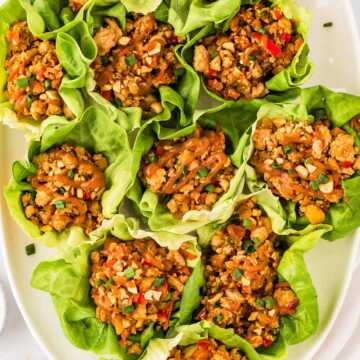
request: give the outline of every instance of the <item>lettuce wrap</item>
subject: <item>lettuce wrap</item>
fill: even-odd
[[[5,123],[16,128],[23,128],[34,131],[38,128],[39,122],[32,119],[18,119],[6,95],[7,74],[5,64],[8,48],[5,35],[8,29],[14,22],[26,20],[31,33],[42,40],[50,39],[56,41],[56,53],[65,73],[59,89],[59,94],[76,118],[85,110],[85,102],[79,89],[85,86],[90,64],[96,56],[96,48],[93,43],[87,25],[83,19],[87,4],[75,15],[67,5],[68,1],[53,0],[49,1],[37,0],[31,2],[27,0],[7,0],[0,8],[0,42],[1,46],[0,61],[0,120]]]
[[[164,110],[160,113],[152,116],[150,121],[162,121],[169,120],[175,116],[180,117],[180,122],[188,124],[197,104],[200,88],[200,81],[189,66],[180,55],[182,45],[177,45],[174,49],[177,59],[184,69],[177,76],[177,82],[172,86],[160,86],[158,90],[159,100]],[[170,15],[177,6],[176,0],[169,5],[167,1],[135,1],[125,0],[121,1],[115,0],[109,0],[103,1],[95,0],[91,0],[85,12],[86,21],[92,35],[99,29],[104,22],[104,17],[109,17],[115,19],[122,29],[126,30],[126,19],[129,13],[134,12],[144,14],[154,12],[156,20],[160,22],[167,23],[174,26],[175,21]],[[94,72],[92,69],[90,75],[87,80],[87,91],[92,102],[105,108],[109,113],[112,118],[120,123],[129,131],[141,127],[142,114],[141,108],[133,107],[124,107],[116,101],[111,102],[99,94],[96,90],[96,83],[94,79]],[[132,116],[123,117],[124,113]]]
[[[330,206],[323,224],[311,225],[296,213],[293,203],[281,200],[264,187],[263,183],[257,179],[255,171],[250,165],[246,167],[246,186],[248,194],[258,192],[264,207],[273,213],[277,220],[274,224],[274,231],[280,234],[288,236],[296,242],[296,238],[301,234],[319,231],[323,233],[324,238],[332,241],[344,237],[360,225],[358,213],[360,206],[360,199],[357,189],[360,180],[357,172],[349,178],[342,181],[342,185],[345,197],[339,202]],[[282,117],[290,121],[302,121],[311,123],[324,115],[330,122],[332,126],[340,127],[354,137],[355,144],[358,150],[360,143],[358,133],[350,125],[350,121],[360,113],[360,97],[344,93],[334,92],[322,86],[316,86],[302,90],[297,98],[277,104],[265,104],[260,108],[257,119]],[[252,153],[253,149],[252,140],[247,146],[247,152]],[[252,129],[248,129],[248,133],[255,131],[255,124]]]
[[[130,241],[134,239],[153,238],[160,246],[172,249],[178,249],[183,243],[188,242],[192,245],[189,250],[194,254],[194,259],[187,264],[194,270],[185,285],[178,311],[173,313],[171,322],[172,326],[187,324],[191,318],[191,314],[200,302],[200,288],[203,283],[202,267],[200,259],[200,253],[195,242],[195,238],[187,235],[177,235],[166,233],[153,233],[139,229],[139,223],[134,219],[125,217],[121,215],[117,215],[103,227],[92,233],[90,241],[83,238],[77,234],[73,234],[61,244],[61,259],[40,263],[33,272],[31,284],[34,288],[50,293],[63,330],[69,341],[76,347],[101,355],[110,355],[115,359],[125,360],[138,358],[138,356],[128,354],[120,345],[114,329],[112,325],[97,321],[95,313],[95,306],[90,297],[89,275],[90,271],[88,259],[90,252],[101,247],[109,234],[125,241]],[[141,347],[145,348],[150,339],[158,336],[151,325],[140,336]]]
[[[151,341],[144,356],[143,360],[162,359],[166,360],[172,348],[178,345],[183,346],[195,343],[199,340],[211,337],[225,344],[228,348],[237,347],[247,355],[249,359],[283,359],[287,357],[287,347],[304,341],[315,333],[319,324],[319,310],[316,291],[304,260],[304,253],[312,248],[321,234],[317,231],[297,237],[296,243],[284,237],[280,237],[288,249],[284,252],[278,268],[279,281],[286,281],[295,293],[299,301],[295,314],[281,317],[279,337],[269,348],[260,347],[257,351],[247,341],[236,334],[232,328],[225,329],[205,321],[176,329],[176,336],[168,339],[155,339]],[[218,226],[207,227],[207,231],[200,232],[202,247],[207,247],[215,231],[222,226]],[[256,203],[266,212],[274,226],[277,222],[277,214],[269,211],[262,201],[261,197],[257,197]]]
[[[32,187],[27,181],[27,177],[32,175],[36,172],[36,168],[32,161],[35,155],[42,153],[54,146],[66,143],[81,146],[90,151],[101,153],[107,158],[109,165],[105,170],[106,190],[101,199],[103,217],[108,218],[118,211],[118,207],[127,190],[124,186],[130,174],[125,170],[131,166],[132,156],[126,133],[122,127],[113,121],[102,110],[90,106],[79,119],[70,122],[63,118],[59,117],[50,118],[43,123],[44,127],[40,137],[32,139],[29,145],[26,161],[15,161],[12,168],[12,177],[4,192],[10,213],[28,236],[42,241],[49,245],[56,245],[63,238],[68,236],[69,229],[62,233],[51,231],[43,233],[38,226],[29,220],[25,216],[21,200],[21,196],[24,191],[32,191]]]
[[[199,111],[193,124],[185,127],[177,126],[170,127],[168,122],[155,122],[145,123],[137,134],[132,151],[134,156],[131,171],[132,181],[129,185],[129,190],[127,196],[133,203],[136,209],[143,217],[153,231],[167,231],[180,234],[188,233],[213,222],[222,223],[229,219],[237,203],[241,200],[244,187],[244,178],[248,154],[244,153],[248,140],[246,135],[242,136],[247,127],[255,120],[257,111],[260,105],[260,101],[243,104],[224,104],[217,108],[209,111]],[[180,219],[176,219],[161,202],[157,194],[148,189],[143,188],[137,176],[139,172],[142,158],[151,148],[156,141],[177,139],[192,134],[195,130],[198,124],[205,128],[215,129],[217,126],[223,130],[227,138],[227,152],[230,156],[231,161],[235,168],[235,173],[228,190],[218,200],[213,206],[211,210],[193,210],[188,212]]]
[[[219,0],[208,4],[202,1],[184,1],[178,10],[176,23],[179,28],[189,29],[193,30],[198,28],[197,24],[202,24],[201,28],[197,32],[193,32],[190,39],[181,50],[181,56],[188,65],[193,77],[199,76],[191,65],[194,53],[194,48],[198,41],[205,37],[218,33],[225,33],[228,29],[230,20],[236,15],[243,5],[252,5],[258,3],[260,0],[245,0],[241,1]],[[299,86],[310,76],[313,66],[309,61],[308,56],[310,51],[307,42],[307,33],[310,22],[310,16],[305,9],[295,4],[294,0],[274,0],[270,2],[281,9],[287,18],[295,21],[297,26],[297,31],[302,37],[304,41],[289,66],[266,81],[266,88],[271,92],[264,99],[271,99],[272,95],[290,90],[295,89]],[[209,96],[219,102],[232,102],[236,100],[226,100],[208,89],[202,80],[202,87]],[[238,102],[249,101],[241,98],[240,98]]]

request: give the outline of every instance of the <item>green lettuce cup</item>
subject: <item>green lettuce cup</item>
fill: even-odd
[[[126,169],[130,167],[132,157],[126,132],[121,126],[111,120],[105,112],[90,106],[78,120],[70,122],[63,118],[57,117],[50,118],[43,123],[44,127],[39,138],[32,138],[29,144],[26,161],[15,161],[12,168],[12,177],[4,192],[10,213],[14,219],[30,238],[42,241],[49,246],[56,246],[60,240],[67,237],[72,227],[87,235],[100,225],[104,219],[109,218],[118,211],[120,203],[126,192],[124,185],[130,174]]]
[[[136,210],[153,231],[166,231],[186,234],[210,223],[223,223],[231,216],[236,204],[242,197],[246,164],[242,159],[248,157],[244,152],[247,142],[246,137],[240,138],[248,126],[255,119],[259,104],[255,102],[246,104],[232,106],[225,104],[216,109],[198,113],[196,122],[192,125],[185,127],[169,127],[166,122],[145,123],[140,129],[137,135],[133,146],[132,181],[129,185],[127,196],[133,203]],[[171,189],[171,180],[164,192],[160,183],[154,183],[157,171],[173,174],[178,165],[173,164],[167,168],[165,157],[175,160],[188,155],[193,156],[197,161],[193,164],[180,164],[183,169],[182,174],[176,172],[178,178],[177,182],[191,187],[190,192],[184,192],[180,189]],[[180,205],[183,195],[190,204],[186,209]],[[210,153],[203,146],[209,142]],[[190,196],[197,196],[199,201],[192,201]],[[183,147],[189,145],[190,153]],[[240,116],[243,121],[235,121]],[[203,150],[205,158],[201,158]],[[167,181],[164,181],[164,189]]]
[[[359,152],[358,117],[360,109],[359,97],[343,93],[338,93],[321,86],[315,86],[301,91],[299,98],[280,104],[266,104],[259,111],[256,124],[248,130],[251,140],[247,147],[250,156],[249,165],[246,170],[246,180],[248,193],[260,192],[263,201],[278,219],[277,224],[283,229],[277,232],[292,237],[304,232],[328,228],[325,239],[334,240],[344,237],[359,226],[358,215],[358,198],[356,190],[358,180]],[[273,149],[269,150],[274,133],[277,139]],[[279,153],[274,159],[269,156],[277,148]],[[297,136],[301,133],[301,141]],[[283,130],[285,135],[279,135]],[[291,134],[291,139],[285,134]],[[303,158],[298,158],[301,152]]]
[[[92,73],[88,80],[87,87],[91,99],[97,104],[106,108],[114,120],[118,118],[119,113],[131,111],[134,115],[129,124],[124,124],[128,130],[141,127],[141,119],[156,121],[169,120],[172,116],[180,116],[183,122],[188,123],[197,103],[200,86],[199,80],[180,56],[179,52],[182,45],[186,42],[186,37],[175,32],[171,20],[170,14],[174,5],[169,5],[164,1],[151,2],[145,1],[134,5],[136,2],[108,0],[109,1],[91,1],[86,13],[86,20],[97,48],[97,57],[91,65]]]
[[[64,241],[61,246],[61,256],[58,260],[41,262],[33,272],[31,283],[34,288],[50,293],[65,336],[72,344],[78,348],[100,355],[107,355],[115,359],[137,359],[152,338],[162,338],[167,330],[188,323],[194,310],[200,302],[199,290],[203,282],[200,254],[194,237],[183,235],[179,236],[167,233],[153,233],[139,229],[138,222],[134,219],[126,219],[121,215],[117,215],[105,225],[92,234],[90,241],[75,235]],[[106,293],[114,302],[120,292],[127,293],[127,302],[113,306],[115,326],[108,320],[104,318],[105,310],[99,294]],[[135,317],[139,325],[138,330],[126,335],[125,330],[119,333],[122,322],[127,319],[133,329]],[[126,267],[120,271],[118,266],[121,262],[116,259],[121,254],[128,254],[122,258]],[[171,313],[166,312],[167,320],[161,320],[170,304],[172,308]],[[143,253],[145,257],[137,257],[140,249]],[[173,278],[175,272],[179,272],[179,277]],[[101,271],[102,266],[107,268],[106,272]],[[116,266],[116,275],[111,274]],[[141,317],[139,311],[146,311]],[[156,299],[159,292],[160,300]],[[159,326],[166,322],[166,326]]]
[[[1,121],[16,128],[24,128],[28,130],[37,131],[42,120],[54,115],[62,116],[73,119],[81,115],[85,107],[84,99],[79,89],[85,86],[89,65],[96,56],[96,49],[93,43],[87,26],[83,19],[86,5],[74,14],[70,7],[77,10],[79,4],[72,0],[65,3],[57,0],[47,1],[37,0],[31,3],[26,0],[9,0],[0,7],[1,26],[0,31],[0,39],[2,51],[0,58],[0,113]]]
[[[236,350],[239,355],[245,355],[247,360],[260,360],[260,357],[247,341],[235,334],[233,330],[229,329],[224,329],[205,321],[189,325],[185,325],[178,328],[176,337],[166,339],[157,339],[151,340],[145,354],[142,358],[144,360],[166,360],[171,358],[175,351],[184,351],[187,355],[186,359],[190,359],[190,356],[196,356],[198,352],[203,354],[210,350],[215,350],[220,347],[225,346],[228,352],[234,353]],[[226,351],[223,347],[217,355],[222,355]]]
[[[230,1],[217,1],[212,4],[224,5],[214,16],[213,21],[200,29],[182,49],[181,56],[193,67],[193,71],[201,76],[204,89],[211,97],[220,102],[233,101],[245,101],[269,97],[273,94],[294,89],[300,85],[309,77],[312,67],[308,59],[309,48],[306,42],[309,22],[309,16],[306,10],[294,4],[292,0],[274,0],[268,5],[262,1],[244,1],[230,12],[228,6],[235,7],[235,3]],[[219,24],[217,20],[223,8],[227,15],[226,20]],[[193,9],[195,19],[198,9]],[[190,8],[188,18],[192,17]]]

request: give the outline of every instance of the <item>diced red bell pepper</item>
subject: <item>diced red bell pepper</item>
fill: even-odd
[[[288,33],[285,33],[281,35],[281,40],[285,43],[287,43],[291,41],[292,37],[292,35]]]
[[[344,168],[351,168],[353,164],[351,161],[345,161],[341,163],[341,166]]]
[[[91,194],[88,192],[84,192],[83,197],[83,199],[89,201],[87,200],[91,200]]]
[[[267,50],[269,50],[274,57],[279,57],[281,54],[281,50],[272,40],[268,38],[267,43]]]
[[[143,293],[139,293],[139,294],[134,295],[132,299],[133,303],[136,304],[145,304],[146,300],[145,301],[145,297]]]
[[[102,96],[107,100],[111,100],[111,99],[113,95],[111,90],[106,90],[108,91],[101,91],[101,96]]]
[[[211,341],[205,339],[201,339],[203,340],[199,340],[197,343],[197,346],[200,348],[207,348],[211,346]]]
[[[272,345],[273,341],[269,339],[263,339],[263,346],[266,347],[270,347]]]
[[[111,260],[107,260],[106,265],[107,268],[112,268],[114,264],[115,264],[117,260],[115,259],[109,259]]]
[[[211,77],[216,77],[217,75],[217,71],[212,69],[209,69],[208,76]]]

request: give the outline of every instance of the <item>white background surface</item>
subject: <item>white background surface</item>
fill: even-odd
[[[314,360],[355,360],[360,359],[360,267],[355,271],[351,289],[347,300],[335,326],[334,331]],[[3,262],[0,256],[0,281],[3,285],[7,304],[7,309],[6,320],[4,329],[0,335],[0,360],[46,360],[45,356],[35,342],[27,329],[23,320],[18,310],[10,290],[3,265]],[[360,30],[360,0],[353,0],[356,15]],[[351,327],[357,328],[352,336],[344,331],[335,331],[341,328],[347,329]],[[332,347],[331,353],[327,350],[330,343],[332,344],[337,343],[339,352],[336,355]],[[75,359],[58,359],[61,360],[77,360]],[[340,29],[336,29],[334,23],[334,30],[342,31]],[[322,0],[313,0],[317,2]],[[331,263],[328,268],[331,269]],[[326,21],[331,21],[331,18]]]

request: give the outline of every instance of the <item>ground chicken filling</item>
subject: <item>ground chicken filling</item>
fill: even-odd
[[[229,189],[230,182],[234,175],[235,169],[231,163],[229,156],[225,152],[225,134],[219,130],[206,130],[198,127],[192,135],[174,141],[164,140],[155,145],[145,157],[142,166],[142,178],[145,185],[154,192],[163,195],[163,200],[170,211],[176,218],[181,218],[187,212],[191,210],[208,210],[214,205],[221,195]]]
[[[213,339],[202,339],[204,340],[199,340],[196,344],[185,347],[181,347],[179,346],[173,349],[168,360],[233,360],[249,360],[246,356],[241,354],[237,348],[227,349],[224,345]]]
[[[8,73],[7,84],[7,94],[10,102],[13,106],[16,113],[20,118],[31,117],[38,121],[52,115],[65,115],[68,119],[72,119],[74,115],[64,103],[58,92],[63,76],[63,70],[57,57],[55,43],[49,40],[42,40],[33,36],[29,30],[25,21],[21,21],[13,24],[6,33],[6,37],[8,44],[8,53],[5,66]]]
[[[87,235],[102,223],[101,197],[106,188],[106,181],[104,172],[108,165],[106,158],[100,154],[92,155],[83,148],[65,144],[51,149],[46,152],[34,157],[33,162],[37,168],[36,174],[27,178],[33,188],[33,192],[24,192],[21,198],[26,217],[39,226],[43,232],[54,230],[61,231],[72,224],[82,227]]]
[[[360,157],[353,136],[349,134],[340,128],[332,128],[327,120],[316,121],[313,125],[301,122],[287,122],[283,119],[265,119],[260,122],[253,136],[255,151],[250,161],[255,168],[256,172],[262,176],[273,193],[285,199],[297,204],[300,215],[305,217],[312,224],[322,223],[325,219],[328,208],[333,204],[337,203],[344,198],[344,192],[342,186],[342,180],[351,177],[360,167]]]
[[[199,320],[208,320],[222,327],[229,327],[234,328],[235,332],[246,339],[256,348],[262,346],[269,347],[277,339],[280,323],[280,316],[294,314],[298,303],[297,297],[286,282],[279,282],[277,275],[277,270],[282,254],[281,250],[277,246],[276,237],[272,230],[270,221],[256,205],[255,200],[251,199],[241,205],[238,211],[237,223],[232,223],[223,229],[216,232],[211,241],[208,253],[204,256],[205,268],[206,287],[200,310],[196,317]]]
[[[184,244],[178,251],[160,247],[155,241],[151,240],[117,241],[114,237],[106,241],[103,250],[91,252],[91,276],[90,283],[92,287],[91,295],[96,305],[96,317],[101,321],[111,323],[120,339],[120,344],[124,346],[129,353],[141,353],[142,349],[135,336],[141,334],[146,328],[152,324],[156,331],[168,330],[171,314],[178,308],[184,286],[190,275],[191,270],[186,264],[187,259],[194,259],[188,248],[188,244]]]
[[[88,0],[69,0],[69,6],[73,12],[77,12],[84,6],[87,1]]]
[[[223,98],[233,100],[241,98],[253,99],[265,96],[268,92],[265,83],[269,79],[289,66],[303,43],[302,37],[296,33],[296,25],[290,20],[286,18],[278,7],[267,7],[263,2],[255,5],[242,7],[242,10],[230,21],[230,30],[225,33],[207,37],[201,40],[195,48],[193,62],[194,69],[205,76],[205,83],[208,89]]]
[[[98,55],[93,65],[98,92],[105,98],[118,106],[133,107],[141,107],[147,115],[159,113],[163,110],[157,94],[157,89],[162,85],[170,85],[176,82],[177,76],[181,75],[183,70],[177,60],[173,48],[184,39],[176,36],[173,29],[170,25],[157,22],[153,14],[147,15],[136,15],[132,18],[128,18],[126,24],[126,31],[121,30],[117,22],[110,18],[105,19],[106,26],[99,29],[94,38],[98,49]]]

